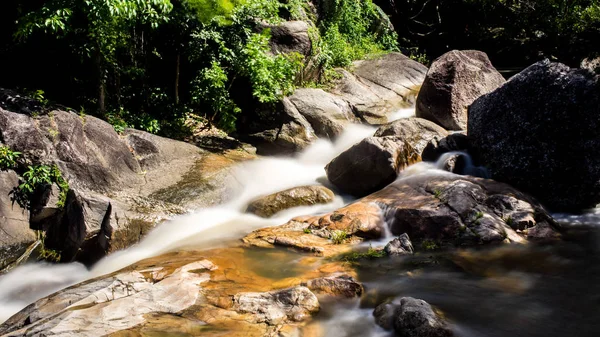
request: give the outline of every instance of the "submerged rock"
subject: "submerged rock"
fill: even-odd
[[[433,62],[426,76],[418,96],[416,106],[416,116],[430,120],[449,130],[465,130],[467,126],[467,108],[473,101],[482,95],[491,92],[506,82],[503,77],[493,66],[485,53],[473,50],[458,51],[454,50],[441,56]]]
[[[311,280],[302,284],[315,293],[334,296],[341,296],[349,298],[360,297],[363,293],[364,290],[361,284],[356,281],[353,277],[346,275],[342,275],[338,276],[325,277]]]
[[[396,179],[398,173],[408,166],[420,160],[419,156],[408,142],[403,141],[393,136],[384,137],[369,137],[356,144],[332,160],[325,168],[329,181],[343,192],[360,197],[379,190]]]
[[[308,186],[296,187],[259,198],[251,202],[248,206],[246,211],[262,217],[268,218],[281,211],[287,209],[300,206],[308,206],[332,202],[335,196],[333,192],[324,186],[316,185],[314,186]]]
[[[374,314],[377,324],[385,329],[390,330],[393,328],[397,336],[406,337],[449,337],[454,335],[445,319],[435,312],[433,308],[426,302],[422,300],[409,297],[404,297],[391,303],[384,303],[380,305],[374,310]]]
[[[600,101],[600,81],[598,76],[584,70],[570,68],[562,64],[552,63],[546,60],[535,64],[513,77],[503,86],[495,91],[476,100],[469,109],[469,124],[468,137],[482,164],[488,168],[493,179],[505,182],[533,195],[554,211],[574,211],[593,207],[600,202],[600,120],[598,116]]]

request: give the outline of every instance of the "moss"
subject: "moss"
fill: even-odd
[[[139,242],[149,232],[154,228],[154,223],[146,220],[135,218],[137,219],[128,219],[126,225],[121,229],[114,232],[112,236],[111,243],[110,251],[115,251],[124,249],[129,247]]]
[[[433,240],[427,239],[421,242],[421,248],[426,251],[430,251],[439,249],[439,245]]]
[[[342,256],[341,260],[348,262],[355,262],[361,260],[368,259],[372,260],[373,259],[381,258],[386,256],[386,253],[382,250],[373,249],[372,247],[368,247],[370,248],[365,252],[356,252],[356,251],[346,254]]]

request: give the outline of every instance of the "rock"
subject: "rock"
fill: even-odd
[[[585,58],[581,63],[580,68],[590,70],[588,71],[595,72],[596,74],[600,74],[600,57],[595,57],[597,58]]]
[[[343,192],[356,196],[364,196],[382,188],[396,179],[398,173],[406,167],[420,160],[419,156],[408,143],[392,136],[385,137],[369,137],[356,144],[332,160],[325,168],[329,181]]]
[[[323,204],[332,202],[335,196],[333,192],[327,188],[319,185],[311,186],[296,187],[259,198],[250,203],[246,211],[266,218],[270,217],[280,211],[294,207],[303,206],[309,206],[317,204]]]
[[[382,137],[393,136],[398,138],[398,139],[406,142],[420,155],[428,144],[433,141],[443,139],[448,136],[448,132],[441,127],[430,121],[419,118],[403,118],[382,126],[375,132],[374,137]]]
[[[209,260],[202,260],[184,266],[169,274],[144,273],[137,271],[122,272],[108,277],[89,281],[61,291],[39,300],[27,307],[0,326],[0,333],[12,336],[64,335],[93,336],[106,335],[131,328],[145,322],[151,313],[178,313],[194,305],[199,297],[201,289],[200,285],[210,279],[209,271],[216,268]]]
[[[362,285],[349,275],[341,275],[339,276],[334,276],[326,277],[310,280],[302,285],[316,293],[333,296],[342,296],[348,298],[360,297],[364,292]]]
[[[304,56],[310,56],[312,49],[312,44],[308,33],[309,25],[306,21],[287,21],[278,25],[268,26],[271,34],[270,45],[272,51],[276,53],[285,53],[296,52]]]
[[[299,112],[311,125],[317,136],[333,139],[343,132],[344,125],[355,120],[355,118],[350,107],[347,102],[326,92],[321,89],[303,88],[296,90],[293,95],[288,98]]]
[[[600,121],[597,117],[600,104],[600,78],[585,70],[571,69],[563,64],[553,63],[546,60],[533,65],[513,77],[501,88],[476,100],[469,109],[469,140],[481,163],[488,168],[493,179],[505,182],[533,195],[554,211],[575,211],[593,207],[600,202]]]
[[[423,65],[400,53],[393,52],[371,59],[358,61],[353,64],[355,68],[353,73],[364,80],[392,91],[406,100],[411,96],[415,96],[424,79],[427,68]]]
[[[428,303],[422,300],[409,297],[404,297],[391,304],[383,304],[375,309],[376,321],[383,323],[382,327],[389,329],[390,327],[389,321],[391,318],[393,328],[398,336],[407,337],[448,337],[454,335],[447,322],[438,314],[433,309]],[[391,309],[394,312],[390,315]]]
[[[471,245],[509,242],[524,243],[526,238],[541,239],[533,235],[537,230],[550,229],[546,239],[552,239],[558,236],[555,222],[539,203],[530,197],[507,185],[490,180],[466,176],[433,172],[403,177],[386,188],[363,199],[359,202],[377,203],[384,211],[386,221],[393,235],[408,234],[413,241],[422,242],[419,248],[427,250],[448,245]],[[514,226],[514,221],[509,220],[515,211],[522,218],[525,214],[534,221],[528,222],[522,230]],[[520,201],[512,203],[510,207],[494,201],[498,198],[506,198],[510,196]]]
[[[71,189],[68,193],[64,213],[60,219],[54,221],[47,226],[45,243],[47,247],[61,252],[61,261],[66,262],[77,260],[86,263],[92,263],[106,255],[110,247],[110,241],[113,230],[111,223],[112,205],[108,198]]]
[[[385,253],[389,256],[409,255],[414,253],[414,249],[409,237],[406,233],[405,233],[389,242],[384,248]]]
[[[273,112],[266,112],[259,115],[259,122],[250,123],[243,127],[246,134],[245,139],[257,148],[257,153],[262,155],[287,154],[297,152],[305,148],[318,138],[317,137],[312,127],[305,117],[300,114],[297,109],[288,98],[285,98],[277,104]]]
[[[416,106],[416,116],[430,120],[449,130],[465,130],[467,126],[467,108],[477,98],[494,90],[506,82],[503,77],[492,65],[485,53],[472,50],[459,51],[455,50],[442,55],[432,63],[418,96]]]
[[[35,114],[44,113],[46,109],[42,105],[39,101],[26,96],[21,95],[14,91],[8,89],[0,88],[0,108],[11,111],[14,111],[18,113],[31,116]]]
[[[440,139],[436,138],[432,138],[429,142],[425,147],[421,155],[423,161],[427,161],[434,162],[438,160],[443,154],[451,152],[462,152],[469,153],[470,145],[467,135],[462,133],[453,133],[444,138]]]
[[[263,293],[239,293],[233,297],[233,310],[243,313],[252,313],[256,323],[266,323],[270,325],[277,325],[289,321],[297,322],[305,320],[313,313],[318,312],[320,308],[317,297],[306,287],[300,286],[281,290]]]
[[[19,181],[18,177],[14,171],[0,171],[0,271],[17,260],[27,249],[31,245],[35,242],[37,238],[35,232],[29,228],[29,211],[20,207],[17,202],[12,202],[10,192],[19,185]]]

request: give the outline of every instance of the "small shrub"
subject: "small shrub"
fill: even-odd
[[[19,186],[12,193],[12,199],[18,203],[22,208],[30,208],[30,203],[32,195],[38,187],[55,183],[59,186],[60,192],[57,206],[62,209],[65,205],[67,194],[69,190],[69,186],[66,180],[62,176],[60,169],[55,165],[51,166],[43,165],[36,165],[34,166],[28,166],[27,170],[21,177]]]
[[[340,230],[334,230],[336,231],[332,231],[330,238],[333,243],[336,244],[340,244],[344,243],[347,238],[348,235],[347,235],[346,231]]]
[[[311,234],[312,233],[310,229],[308,228],[306,228],[302,231],[306,234]]]
[[[438,244],[434,241],[429,239],[425,239],[421,244],[421,248],[424,250],[429,251],[435,250],[440,248],[439,247]]]
[[[368,259],[374,259],[381,258],[386,256],[386,253],[382,250],[373,249],[371,245],[368,250],[365,252],[352,252],[343,256],[341,260],[348,262],[354,262],[359,260]]]
[[[16,151],[12,151],[9,147],[5,146],[0,146],[0,170],[6,170],[13,169],[15,168],[17,164],[17,160],[21,154],[21,153]]]
[[[442,198],[442,191],[439,189],[437,189],[433,191],[434,193],[434,197],[439,200],[443,199]]]

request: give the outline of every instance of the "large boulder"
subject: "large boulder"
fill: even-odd
[[[335,196],[333,192],[327,188],[322,186],[317,185],[315,186],[308,186],[296,187],[261,197],[251,202],[247,207],[247,211],[262,217],[268,218],[280,211],[294,207],[307,206],[332,202]]]
[[[375,132],[374,137],[384,137],[391,136],[396,137],[400,140],[405,141],[410,144],[415,151],[420,155],[428,144],[431,141],[443,139],[448,136],[448,132],[444,129],[433,122],[420,118],[403,118],[382,126]]]
[[[487,167],[494,179],[508,183],[533,195],[553,210],[578,210],[593,207],[600,202],[600,84],[599,77],[585,70],[571,69],[563,64],[553,63],[546,60],[533,65],[514,77],[499,89],[476,100],[469,109],[468,137],[481,162]]]
[[[249,123],[244,126],[244,139],[256,146],[258,153],[262,155],[281,154],[288,154],[300,151],[305,148],[318,138],[310,123],[301,115],[296,107],[288,98],[285,98],[275,106],[274,111],[266,111],[259,113],[260,119]]]
[[[14,171],[0,171],[0,271],[17,260],[27,249],[32,244],[36,241],[36,235],[34,231],[30,229],[29,222],[29,211],[20,207],[19,204],[11,200],[11,191],[20,184],[18,177]]]
[[[308,56],[311,54],[312,46],[311,40],[308,32],[310,27],[308,23],[304,21],[287,21],[277,25],[267,26],[270,30],[271,36],[270,43],[271,51],[278,53],[285,53],[296,52],[304,56]]]
[[[356,144],[332,160],[325,168],[329,181],[343,192],[356,196],[363,196],[376,191],[391,183],[404,168],[420,160],[419,156],[408,142],[403,141],[393,136],[384,137],[369,137]]]
[[[351,108],[348,103],[340,98],[326,92],[321,89],[306,88],[296,89],[293,95],[288,98],[299,112],[311,125],[317,136],[332,139],[341,134],[345,125],[356,120]]]
[[[505,79],[493,66],[485,53],[472,50],[461,51],[453,50],[441,56],[433,62],[426,76],[418,96],[416,106],[416,116],[430,120],[449,130],[465,130],[467,125],[467,108],[477,98],[494,90],[505,83]]]
[[[397,336],[406,337],[449,337],[454,335],[446,320],[433,309],[430,304],[422,300],[409,297],[403,297],[391,303],[384,303],[376,307],[373,314],[377,323],[384,328],[390,330],[393,328]]]

